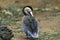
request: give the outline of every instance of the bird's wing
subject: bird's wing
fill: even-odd
[[[28,17],[23,21],[25,22],[23,22],[26,28],[31,31],[37,31],[38,25],[38,24],[35,18],[33,17],[29,17],[28,19]]]

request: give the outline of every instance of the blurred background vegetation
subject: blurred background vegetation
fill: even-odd
[[[6,26],[12,30],[15,35],[12,40],[27,40],[23,38],[25,38],[25,36],[24,31],[23,33],[21,26],[22,28],[21,24],[22,22],[22,18],[24,15],[22,13],[22,9],[23,7],[29,5],[27,6],[32,6],[34,10],[33,12],[35,17],[37,18],[41,26],[40,29],[40,36],[39,40],[60,40],[60,0],[0,0],[0,26],[3,25],[1,26]]]

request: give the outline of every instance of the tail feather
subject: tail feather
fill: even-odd
[[[32,38],[38,38],[39,36],[37,32],[36,34],[36,32],[32,34],[29,30],[28,33]]]

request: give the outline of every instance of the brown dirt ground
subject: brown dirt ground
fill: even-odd
[[[40,28],[41,32],[53,33],[54,32],[60,30],[60,12],[56,13],[56,16],[48,16],[51,15],[49,12],[45,12],[43,13],[38,13],[34,15],[38,20],[41,26]],[[19,32],[21,33],[14,33],[15,36],[14,36],[13,40],[26,40],[25,37],[26,39],[24,32]],[[19,21],[18,24],[22,22],[20,21]],[[11,28],[12,28],[12,26],[8,27]],[[13,28],[12,30],[16,28],[14,27]],[[12,25],[14,26],[16,25]],[[44,14],[44,15],[43,16],[43,14]],[[21,26],[21,25],[20,24],[20,26]]]
[[[43,32],[53,33],[54,31],[60,30],[60,12],[56,13],[56,15],[58,15],[58,16],[48,16],[51,15],[52,13],[49,13],[49,12],[44,12],[44,13],[38,12],[37,14],[35,14],[36,18],[37,18],[41,26],[40,30]],[[44,2],[44,0],[18,0],[16,1],[16,0],[0,0],[0,5],[1,7],[9,7],[9,6],[12,6],[13,7],[14,6],[14,7],[22,7],[27,5],[31,5],[32,7],[41,7],[41,3]],[[14,33],[15,36],[12,38],[12,40],[25,40],[25,34],[24,33]],[[53,1],[52,0],[48,0],[51,1],[51,3],[54,8],[56,6],[60,7],[60,3],[58,3],[58,2],[60,2],[60,0],[53,0]],[[10,25],[9,28],[12,28],[13,31],[16,27],[15,25]],[[21,21],[18,22],[18,24],[21,23]],[[57,4],[56,1],[57,1]],[[46,1],[46,0],[45,0]],[[43,6],[43,5],[42,6]],[[21,26],[21,25],[20,25]]]

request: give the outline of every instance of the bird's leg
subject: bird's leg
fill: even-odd
[[[26,34],[27,38],[30,38],[30,36],[27,32]]]

